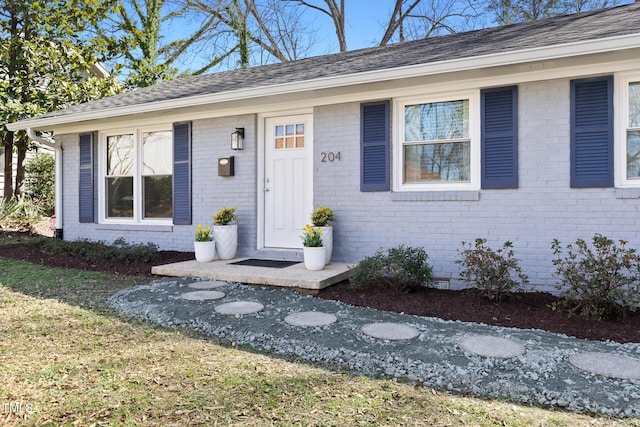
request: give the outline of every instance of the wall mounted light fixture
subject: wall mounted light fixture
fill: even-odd
[[[234,131],[231,135],[231,149],[234,150],[243,150],[244,136],[244,128],[236,128],[235,133]]]

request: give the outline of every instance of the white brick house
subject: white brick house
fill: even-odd
[[[63,197],[57,213],[65,239],[90,238],[110,241],[120,237],[139,242],[153,241],[165,249],[191,251],[195,224],[211,224],[211,216],[219,207],[234,206],[238,208],[241,256],[299,258],[301,230],[314,206],[327,205],[334,209],[334,260],[354,263],[379,249],[403,244],[425,247],[437,277],[457,279],[459,268],[454,262],[462,242],[482,237],[497,246],[510,239],[532,284],[544,289],[554,284],[551,245],[555,237],[566,243],[598,233],[640,244],[640,161],[633,157],[640,152],[640,3],[538,21],[205,76],[188,77],[12,124],[9,128],[54,131],[56,144],[63,148],[61,183]],[[235,156],[235,176],[218,176],[218,158]],[[237,128],[244,128],[244,150],[232,150],[229,138]]]

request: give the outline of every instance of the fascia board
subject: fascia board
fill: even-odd
[[[28,119],[6,125],[11,132],[28,128],[40,129],[53,127],[78,121],[98,120],[102,118],[146,113],[179,108],[220,103],[237,100],[273,96],[285,93],[292,93],[317,90],[390,80],[493,67],[608,52],[640,47],[640,33],[629,35],[542,47],[465,58],[365,72],[254,88],[250,88],[155,102],[89,112],[43,118]]]

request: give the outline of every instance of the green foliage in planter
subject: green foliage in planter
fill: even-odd
[[[377,287],[383,287],[405,292],[424,286],[430,286],[432,282],[432,267],[427,263],[428,256],[423,248],[416,248],[403,245],[389,249],[386,254],[380,249],[372,256],[364,258],[355,268],[355,273],[350,279],[350,288],[361,290]]]
[[[303,234],[302,238],[304,247],[322,247],[323,243],[322,236],[323,234],[320,228],[315,228],[308,224],[303,228]]]
[[[329,226],[330,222],[334,220],[334,213],[332,209],[326,206],[320,206],[313,211],[311,216],[312,224],[317,227],[324,227]]]
[[[630,311],[635,311],[640,303],[640,258],[634,249],[626,248],[627,241],[619,240],[618,245],[612,240],[600,234],[595,234],[590,247],[584,239],[577,239],[574,245],[569,243],[564,250],[558,240],[554,239],[551,247],[557,257],[553,261],[560,282],[557,287],[562,298],[559,308],[568,310],[570,315],[578,314],[586,318],[599,320],[616,316],[624,316]]]
[[[524,284],[528,283],[528,277],[522,273],[518,259],[514,257],[512,242],[508,241],[503,244],[502,248],[495,250],[486,245],[486,239],[477,238],[474,243],[462,242],[464,250],[457,250],[461,258],[454,262],[464,267],[459,276],[468,281],[474,282],[477,288],[482,291],[484,296],[499,303],[506,293],[516,291],[521,289],[518,279]]]
[[[92,241],[85,239],[81,239],[74,241],[66,241],[50,239],[44,243],[43,248],[46,252],[53,254],[61,254],[79,257],[91,261],[115,260],[133,263],[145,263],[153,261],[158,258],[158,246],[152,243],[140,244],[129,244],[123,238],[119,238],[109,245],[102,241]]]
[[[213,217],[215,225],[228,225],[235,221],[236,217],[235,213],[236,209],[232,207],[226,207],[217,211]]]

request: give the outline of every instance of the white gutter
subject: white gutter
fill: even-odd
[[[62,186],[62,175],[63,171],[62,156],[63,153],[61,145],[57,144],[51,139],[44,138],[36,135],[32,128],[26,128],[26,134],[32,141],[50,148],[54,149],[55,153],[55,163],[54,184],[56,227],[55,234],[56,238],[61,238],[63,219]]]
[[[401,67],[370,71],[260,87],[249,88],[181,98],[97,110],[84,113],[29,119],[6,125],[8,129],[13,131],[25,129],[30,127],[44,129],[56,126],[80,121],[97,120],[104,118],[154,112],[158,111],[248,99],[332,88],[390,80],[501,66],[556,59],[583,55],[604,53],[640,47],[640,33],[628,35],[512,51]]]

